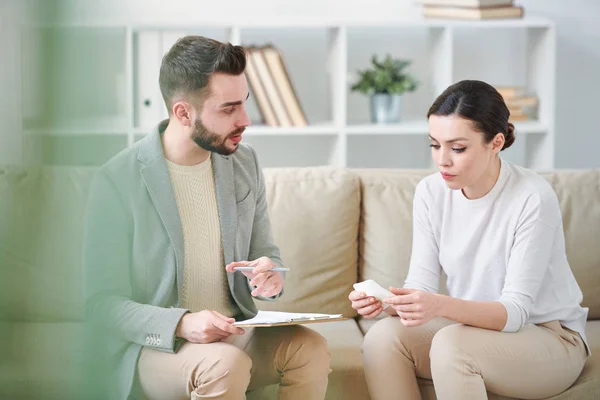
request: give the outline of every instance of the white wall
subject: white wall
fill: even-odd
[[[596,0],[521,0],[529,13],[546,17],[555,21],[557,25],[557,78],[556,89],[557,93],[556,106],[557,110],[556,161],[557,168],[581,168],[600,167],[600,126],[598,122],[600,113],[600,25],[598,21],[600,17],[600,2]]]
[[[0,52],[2,61],[0,63],[0,119],[2,127],[0,131],[0,164],[13,164],[20,163],[22,154],[21,131],[21,109],[20,62],[20,41],[18,33],[18,24],[22,17],[23,11],[19,3],[15,0],[0,0]]]
[[[600,158],[596,154],[600,144],[600,131],[596,125],[597,94],[600,89],[600,48],[597,44],[600,38],[600,26],[594,19],[600,17],[600,3],[596,0],[516,0],[517,4],[525,5],[527,14],[544,16],[556,22],[558,35],[557,70],[557,111],[556,168],[579,168],[600,167]],[[345,21],[379,19],[384,16],[392,20],[396,18],[409,18],[420,14],[419,7],[406,0],[232,0],[223,2],[188,0],[121,0],[59,0],[61,7],[57,13],[63,20],[80,24],[129,24],[191,26],[193,21],[201,20],[226,22],[230,24],[243,23],[256,17],[289,18],[308,18],[312,20]],[[490,76],[504,76],[520,69],[513,66],[523,61],[511,56],[511,46],[500,49],[493,45],[483,49],[490,71]],[[309,90],[314,79],[314,72],[307,63],[293,67],[294,79],[299,82],[300,92]],[[352,96],[349,100],[349,115],[366,116],[365,100]],[[411,116],[426,112],[427,100],[414,95],[415,102],[405,108]],[[355,43],[359,54],[369,54],[372,41],[364,40]],[[468,73],[471,60],[460,56],[455,62],[457,69]],[[320,104],[318,100],[309,106],[314,109],[313,113],[320,119],[319,110],[327,114],[327,103]],[[299,46],[297,37],[288,38],[289,47]]]
[[[27,52],[23,34],[23,27],[38,23],[42,14],[44,18],[51,14],[54,7],[49,5],[53,0],[46,2],[42,0],[0,0],[0,153],[0,164],[36,163],[39,161],[33,153],[30,145],[24,140],[23,129],[23,115],[28,113],[35,104],[22,101],[27,95],[24,83],[32,76],[29,72],[33,66],[27,64]],[[37,100],[38,90],[34,86],[29,95]]]

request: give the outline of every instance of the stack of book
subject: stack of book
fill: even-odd
[[[301,106],[284,62],[282,53],[271,44],[263,46],[250,46],[246,47],[247,58],[246,75],[251,89],[256,99],[263,123],[268,126],[289,127],[303,127],[307,125],[307,120]]]
[[[456,19],[478,20],[485,19],[510,18],[522,18],[524,13],[523,7],[514,5],[512,0],[417,0],[415,1],[423,6],[423,15],[427,18]]]
[[[538,97],[527,93],[524,88],[517,86],[497,86],[495,87],[502,96],[510,112],[510,121],[525,121],[535,119],[537,119],[538,103]]]

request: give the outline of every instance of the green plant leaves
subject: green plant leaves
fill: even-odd
[[[384,93],[391,94],[399,94],[416,90],[418,86],[418,81],[409,74],[403,72],[412,62],[405,60],[395,59],[388,53],[383,61],[379,61],[374,54],[371,59],[372,68],[360,71],[358,71],[359,77],[358,81],[351,86],[351,91],[357,91],[364,94]]]

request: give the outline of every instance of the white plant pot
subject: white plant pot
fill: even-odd
[[[371,122],[376,124],[395,123],[400,122],[400,108],[402,95],[378,94],[370,95],[370,102]]]

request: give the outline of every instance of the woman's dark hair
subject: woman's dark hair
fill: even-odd
[[[476,130],[482,133],[486,144],[491,142],[498,133],[502,133],[506,139],[502,150],[511,146],[515,140],[514,125],[508,121],[510,113],[500,93],[492,86],[484,82],[475,80],[463,80],[450,86],[434,101],[427,114],[427,119],[432,115],[444,116],[455,115],[471,121],[474,125]]]

